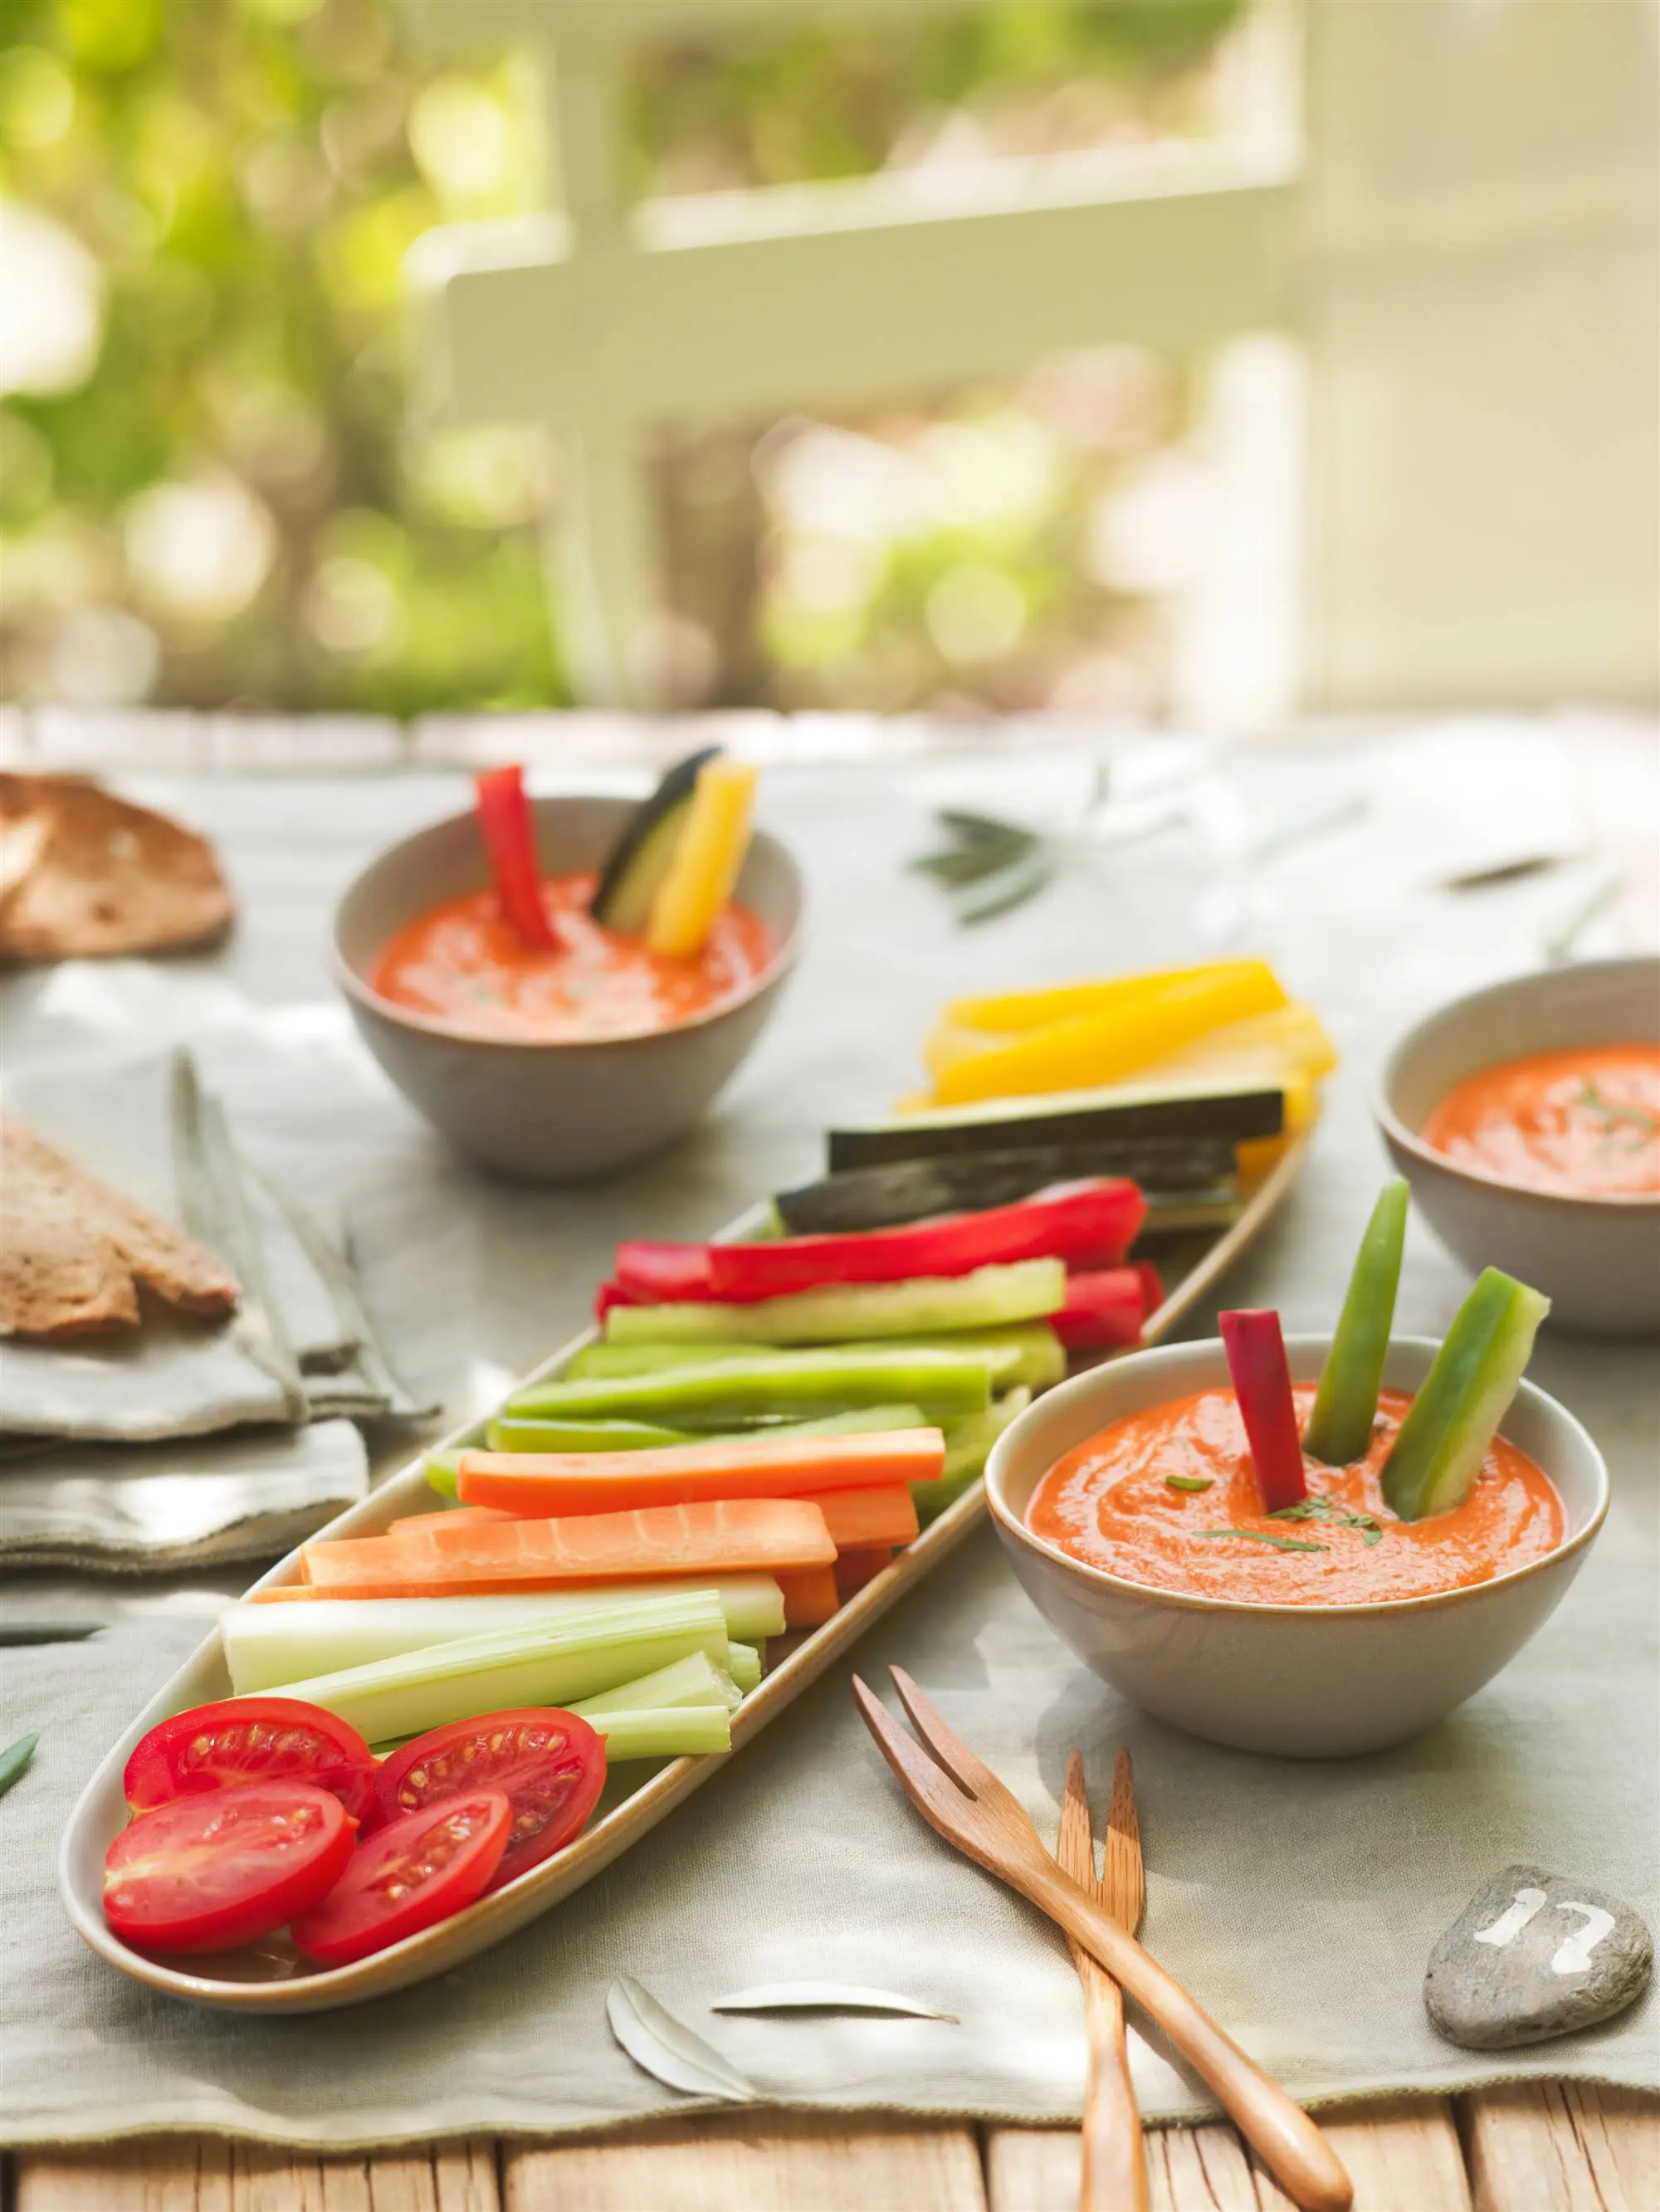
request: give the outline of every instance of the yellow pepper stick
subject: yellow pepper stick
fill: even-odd
[[[757,770],[721,754],[706,764],[698,774],[688,818],[668,871],[654,899],[645,935],[648,950],[664,957],[691,958],[701,951],[713,926],[729,899],[748,848]]]
[[[1316,1079],[1332,1072],[1339,1059],[1328,1031],[1315,1010],[1304,1002],[1295,1001],[1271,1012],[1223,1025],[1136,1071],[1137,1083],[1171,1078],[1189,1079],[1212,1075],[1230,1080],[1261,1074],[1274,1079],[1282,1074]]]
[[[1038,1028],[958,1063],[935,1079],[935,1097],[940,1104],[951,1104],[1111,1085],[1220,1025],[1273,1011],[1286,1003],[1286,995],[1266,966],[1252,963],[1252,972],[1197,978],[1113,1012],[1089,1014]]]
[[[994,995],[959,999],[948,1004],[936,1026],[938,1030],[1023,1031],[1091,1015],[1117,1012],[1144,995],[1153,995],[1201,981],[1252,976],[1273,981],[1272,972],[1261,959],[1250,958],[1213,963],[1189,968],[1148,971]]]

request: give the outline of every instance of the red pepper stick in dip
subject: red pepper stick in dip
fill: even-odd
[[[1219,1326],[1246,1432],[1264,1511],[1271,1514],[1303,1501],[1308,1496],[1302,1450],[1280,1319],[1274,1310],[1237,1310],[1219,1315]]]
[[[515,764],[481,772],[476,778],[476,809],[503,917],[527,949],[556,950],[559,942],[543,904],[533,823],[519,765]]]

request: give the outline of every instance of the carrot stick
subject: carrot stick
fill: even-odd
[[[740,1437],[722,1442],[634,1451],[572,1454],[462,1454],[457,1493],[470,1506],[493,1507],[526,1516],[586,1515],[713,1499],[777,1498],[939,1479],[944,1466],[944,1437],[937,1427],[805,1437]],[[432,1524],[454,1524],[459,1516],[424,1516]]]
[[[466,1525],[522,1517],[512,1512],[479,1504],[402,1516],[389,1523],[387,1534],[417,1533],[440,1522]]]
[[[891,1564],[895,1555],[893,1547],[889,1546],[872,1546],[847,1550],[839,1553],[834,1571],[837,1593],[844,1601],[869,1582]]]
[[[776,1577],[784,1597],[787,1631],[817,1627],[830,1620],[839,1608],[841,1601],[833,1571],[829,1566],[779,1572]]]
[[[903,1486],[822,1493],[811,1501],[820,1508],[838,1553],[877,1545],[901,1545],[913,1540],[918,1533],[918,1515],[909,1488]]]
[[[830,1565],[836,1551],[821,1511],[804,1500],[743,1499],[650,1508],[605,1515],[476,1523],[375,1538],[313,1542],[301,1548],[302,1570],[312,1586],[353,1595],[477,1594],[499,1589],[535,1589],[599,1582],[688,1577]]]
[[[1302,1449],[1279,1315],[1274,1310],[1239,1310],[1219,1314],[1219,1326],[1246,1432],[1263,1510],[1270,1514],[1302,1501],[1308,1496]]]

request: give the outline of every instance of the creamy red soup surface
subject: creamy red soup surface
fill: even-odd
[[[1381,1603],[1478,1584],[1554,1551],[1566,1535],[1566,1513],[1553,1483],[1531,1459],[1502,1437],[1494,1440],[1470,1493],[1455,1510],[1410,1522],[1396,1520],[1383,1499],[1381,1469],[1411,1398],[1385,1390],[1366,1458],[1344,1468],[1305,1461],[1310,1504],[1291,1519],[1262,1511],[1237,1401],[1231,1389],[1219,1387],[1170,1401],[1114,1423],[1062,1457],[1039,1482],[1025,1516],[1031,1531],[1085,1563],[1157,1588],[1223,1600],[1317,1607]],[[1305,1424],[1316,1393],[1312,1385],[1294,1390],[1299,1425]]]
[[[402,928],[378,954],[368,979],[378,995],[466,1036],[538,1043],[609,1039],[647,1034],[681,1025],[742,995],[769,968],[778,949],[769,927],[748,906],[729,902],[699,954],[688,960],[651,953],[640,939],[606,928],[587,911],[596,878],[587,872],[544,878],[541,893],[560,942],[551,951],[528,949],[501,915],[494,890],[483,890],[439,904]]]
[[[1660,1194],[1660,1043],[1627,1043],[1532,1054],[1500,1063],[1463,1079],[1435,1105],[1421,1129],[1423,1140],[1453,1160],[1529,1188],[1579,1195],[1622,1196]]]

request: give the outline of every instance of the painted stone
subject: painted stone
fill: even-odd
[[[1653,1947],[1646,1925],[1627,1904],[1596,1888],[1526,1864],[1507,1867],[1481,1890],[1432,1951],[1424,1986],[1425,2006],[1434,2026],[1447,2038],[1468,2048],[1501,2049],[1548,2040],[1607,2018],[1632,2003],[1649,1982]]]

